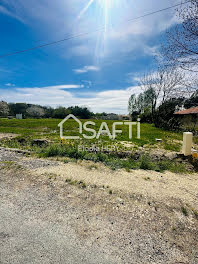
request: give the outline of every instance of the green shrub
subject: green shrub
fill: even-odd
[[[76,160],[81,159],[87,160],[95,162],[103,162],[107,166],[114,170],[121,168],[125,168],[128,172],[132,169],[153,170],[159,172],[163,172],[167,170],[176,173],[186,173],[187,171],[185,163],[181,163],[174,161],[167,160],[161,161],[152,161],[148,153],[141,156],[136,160],[131,157],[123,159],[119,158],[115,153],[113,154],[97,153],[79,152],[76,146],[54,144],[42,149],[38,149],[40,156],[49,157],[66,157],[72,160]]]
[[[143,155],[140,159],[140,169],[147,170],[155,170],[156,168],[155,164],[152,162],[151,161],[149,157],[145,155]]]

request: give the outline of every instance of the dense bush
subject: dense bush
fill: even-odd
[[[184,101],[184,99],[183,98],[179,98],[175,99],[174,98],[167,101],[163,104],[159,106],[158,110],[155,112],[154,121],[155,126],[158,127],[168,130],[178,130],[180,127],[180,120],[174,114],[176,110],[176,107],[179,106],[181,107]]]

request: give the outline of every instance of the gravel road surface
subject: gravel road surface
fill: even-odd
[[[189,208],[186,217],[181,210],[182,202],[178,199],[161,202],[150,200],[142,195],[130,194],[112,190],[113,194],[110,193],[108,188],[89,185],[83,186],[79,184],[68,183],[62,178],[56,178],[56,174],[34,173],[34,169],[43,168],[59,167],[60,162],[25,157],[21,154],[0,149],[0,263],[19,264],[55,263],[70,264],[81,263],[100,264],[104,263],[159,264],[198,264],[198,220]]]

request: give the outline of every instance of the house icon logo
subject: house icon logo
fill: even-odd
[[[70,114],[58,124],[58,127],[60,127],[60,135],[61,139],[80,139],[80,136],[64,136],[63,133],[63,126],[66,121],[71,118],[76,122],[78,123],[79,127],[79,134],[81,134],[83,138],[88,139],[99,139],[100,137],[101,136],[105,134],[106,135],[111,139],[115,139],[117,134],[122,134],[123,131],[115,128],[118,126],[124,125],[128,126],[129,130],[129,139],[132,139],[132,127],[133,125],[137,125],[137,138],[140,139],[140,120],[137,121],[139,122],[128,122],[130,121],[124,122],[114,122],[112,125],[112,135],[111,133],[107,123],[106,122],[102,122],[98,132],[94,129],[86,126],[96,126],[96,123],[92,121],[86,121],[86,122],[82,124],[82,122],[76,117],[72,114]],[[89,135],[85,134],[82,134],[84,130],[89,133]]]
[[[70,114],[58,124],[58,127],[60,127],[60,135],[61,139],[78,139],[81,137],[77,136],[64,136],[63,133],[63,126],[66,121],[71,118],[75,120],[79,125],[79,133],[82,134],[82,122],[72,114]]]

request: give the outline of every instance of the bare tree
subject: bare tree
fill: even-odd
[[[164,103],[165,101],[174,97],[183,96],[186,92],[187,94],[187,85],[186,78],[184,72],[178,69],[179,68],[169,67],[160,67],[157,73],[156,79],[157,79],[156,83],[157,89],[158,90],[160,94],[159,95],[161,103]]]
[[[140,85],[142,89],[144,92],[144,103],[146,107],[150,105],[151,106],[152,116],[154,116],[155,111],[159,103],[163,103],[167,100],[171,98],[181,96],[181,95],[185,90],[186,92],[185,84],[184,79],[185,81],[185,74],[180,71],[179,69],[170,67],[159,67],[159,68],[156,72],[152,72],[148,74],[145,74],[143,78],[140,81]]]
[[[178,66],[185,70],[198,72],[198,13],[198,0],[191,0],[188,4],[182,5],[177,11],[177,15],[181,23],[179,23],[167,32],[166,43],[167,44],[163,44],[162,51],[163,56],[167,59],[168,64],[173,64]]]

